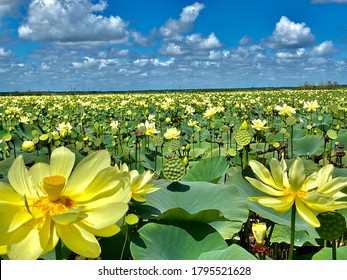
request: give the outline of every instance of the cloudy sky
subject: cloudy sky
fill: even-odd
[[[198,1],[176,0],[0,0],[0,91],[51,91],[122,90],[216,88],[287,86],[297,86],[307,82],[316,84],[330,80],[347,85],[347,0],[204,0]]]

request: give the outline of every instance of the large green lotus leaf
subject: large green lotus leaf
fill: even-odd
[[[33,131],[40,133],[40,132],[42,133],[44,132],[40,125],[36,126],[33,126],[29,124],[19,123],[19,124],[16,128],[16,130],[20,135],[26,139],[32,139],[33,135]]]
[[[342,129],[340,130],[339,130],[337,139],[333,142],[338,142],[344,145],[345,146],[345,150],[346,150],[347,144],[347,129]]]
[[[163,180],[158,182],[153,186],[161,189],[146,196],[147,201],[144,203],[137,203],[133,205],[136,214],[145,219],[158,218],[177,220],[193,220],[208,223],[217,220],[225,220],[245,222],[248,217],[247,201],[239,194],[237,187],[230,184],[214,184],[206,182],[175,182],[171,183]]]
[[[290,244],[290,227],[281,225],[275,225],[273,232],[271,236],[271,240],[270,241],[274,243],[280,243],[284,242],[285,243]],[[294,245],[300,247],[310,244],[315,246],[319,246],[318,245],[315,239],[307,234],[306,231],[296,231]]]
[[[162,224],[154,223],[149,223],[140,228],[138,232],[139,235],[133,239],[130,248],[132,255],[135,260],[197,260],[202,253],[214,250],[221,250],[227,248],[227,245],[222,236],[210,226],[206,224],[189,222],[189,223]]]
[[[323,114],[321,115],[317,115],[317,116],[313,118],[313,122],[317,125],[315,126],[323,125],[327,125],[331,123],[332,121],[332,115],[330,114]],[[321,121],[320,119],[319,121],[318,117],[322,117]]]
[[[243,222],[237,221],[223,221],[215,220],[217,221],[210,222],[209,225],[210,225],[214,228],[222,235],[224,239],[232,239],[234,235],[238,233],[241,229],[243,225]]]
[[[203,148],[199,148],[198,145],[195,144],[193,148],[193,146],[191,143],[190,153],[190,157],[194,158],[195,159],[203,155],[206,151],[207,150]]]
[[[230,166],[225,157],[218,156],[212,157],[204,159],[200,161],[191,168],[183,178],[182,181],[188,182],[189,181],[204,181],[216,183],[227,171]]]
[[[183,125],[182,127],[182,131],[186,133],[187,135],[191,136],[193,134],[193,130],[192,127],[190,127]]]
[[[312,260],[332,260],[332,248],[325,247],[315,254],[313,255]],[[342,246],[344,247],[338,247],[336,251],[336,259],[339,260],[347,260],[347,246]]]
[[[291,218],[291,210],[284,213],[278,212],[270,208],[263,206],[256,202],[248,201],[248,208],[252,211],[258,214],[262,217],[270,220],[278,224],[283,225],[290,226]],[[259,196],[263,196],[267,194],[265,194],[254,187],[240,175],[235,175],[232,180],[232,183],[238,187],[240,195],[245,198]],[[296,231],[305,230],[311,237],[320,238],[314,228],[305,222],[296,214]]]
[[[333,175],[332,173],[333,177],[347,177],[347,168],[334,168]]]
[[[194,214],[191,214],[181,208],[173,208],[166,211],[162,214],[157,217],[159,219],[166,219],[173,220],[188,221],[186,220],[198,221],[204,223],[209,223],[215,221],[219,221],[222,219],[224,220],[220,211],[215,209],[212,209],[202,210]]]
[[[293,142],[293,151],[295,155],[302,156],[321,155],[323,152],[324,143],[324,139],[323,136],[319,135],[306,135],[306,136],[299,139],[294,139]]]
[[[306,131],[300,127],[296,126],[294,126],[293,129],[293,139],[299,139],[305,136],[306,135]],[[287,130],[290,131],[290,129]]]
[[[225,249],[206,252],[201,254],[199,257],[199,260],[257,260],[257,258],[246,250],[240,246],[236,244],[234,244],[229,247]]]

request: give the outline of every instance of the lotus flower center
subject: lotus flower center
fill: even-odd
[[[54,202],[58,200],[61,194],[64,189],[66,180],[63,176],[58,175],[54,175],[54,176],[45,177],[43,180],[42,190],[48,195],[50,201]]]

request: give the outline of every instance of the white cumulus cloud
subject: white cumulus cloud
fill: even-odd
[[[100,62],[96,59],[91,57],[85,57],[83,61],[84,62],[72,62],[72,66],[75,68],[81,69],[82,68],[88,68],[96,65]]]
[[[159,50],[160,54],[167,55],[174,55],[174,56],[183,54],[183,52],[180,46],[172,42],[166,44],[164,44],[162,48]]]
[[[332,41],[326,41],[322,43],[321,44],[314,47],[312,52],[314,56],[331,56],[337,52],[336,48],[334,46]]]
[[[173,19],[169,19],[160,29],[160,32],[162,36],[167,37],[173,37],[178,35],[179,34],[185,33],[191,30],[194,22],[199,15],[200,11],[204,9],[205,5],[197,2],[193,4],[184,8],[183,9],[178,20]]]
[[[4,48],[0,48],[0,57],[6,57],[10,55],[11,55],[12,51],[11,50],[7,50]]]
[[[29,2],[29,0],[0,0],[0,17],[3,16],[9,16],[16,15],[20,12],[19,11],[20,6],[26,2]]]
[[[280,20],[276,25],[276,27],[271,37],[264,41],[266,45],[271,48],[300,48],[312,45],[315,41],[315,37],[311,32],[311,28],[307,27],[305,23],[296,23],[290,20],[286,17],[282,16]]]
[[[200,34],[196,34],[188,35],[186,38],[186,40],[187,44],[193,47],[201,49],[208,49],[217,48],[221,46],[221,44],[217,37],[216,37],[214,33],[212,33],[206,38],[202,37],[202,35]]]
[[[19,27],[18,32],[20,37],[27,40],[36,41],[84,42],[89,41],[116,41],[114,42],[126,41],[128,37],[128,33],[126,29],[127,25],[119,16],[115,16],[105,17],[99,14],[107,8],[107,2],[102,0],[97,2],[89,0],[32,0],[29,6],[27,21]]]
[[[239,44],[240,46],[244,46],[248,44],[253,42],[253,38],[249,36],[246,35],[244,36],[240,39]]]
[[[206,49],[217,48],[221,46],[221,44],[219,40],[215,35],[214,33],[211,33],[208,37],[203,39],[199,44],[199,47],[203,49]]]

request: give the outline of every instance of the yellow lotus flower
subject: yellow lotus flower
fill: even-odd
[[[164,133],[164,137],[167,139],[178,139],[180,135],[180,131],[176,129],[178,128],[175,127],[171,127],[173,128],[167,128],[166,132]]]
[[[214,117],[214,116],[217,112],[217,108],[210,106],[211,107],[207,108],[203,115],[206,119],[210,119]]]
[[[259,179],[247,177],[245,178],[255,187],[269,196],[248,197],[248,199],[259,203],[264,206],[272,208],[277,211],[282,212],[288,211],[294,204],[299,215],[302,219],[314,227],[319,227],[320,223],[312,211],[321,212],[333,211],[347,207],[347,202],[337,201],[336,200],[347,195],[339,191],[347,186],[347,179],[340,177],[332,179],[333,165],[328,165],[322,168],[318,171],[306,177],[303,163],[301,159],[297,157],[287,173],[287,166],[284,160],[279,161],[273,158],[270,162],[270,172],[264,165],[252,159],[249,163],[253,171]]]
[[[7,252],[7,246],[5,245],[1,246],[0,247],[0,255],[5,255]]]
[[[313,100],[315,101],[308,102],[310,101],[304,102],[304,110],[305,108],[308,112],[312,111],[316,111],[318,107],[319,109],[320,105],[319,107],[317,100]]]
[[[64,137],[69,134],[71,133],[72,127],[70,123],[70,122],[63,122],[59,124],[58,129],[59,132],[62,137]]]
[[[130,187],[132,195],[132,199],[133,199],[138,202],[145,202],[147,198],[144,198],[144,195],[154,192],[160,189],[161,188],[152,188],[153,184],[148,183],[152,178],[154,174],[150,171],[145,171],[145,172],[141,174],[136,170],[129,171],[128,165],[124,164],[119,167],[115,166],[118,170],[118,172],[129,172],[130,177]]]
[[[195,109],[191,106],[190,105],[187,105],[186,104],[185,109],[187,115],[193,115],[195,113]]]
[[[190,119],[187,123],[187,124],[189,127],[193,127],[197,125],[199,123],[197,121]]]
[[[85,257],[92,258],[98,257],[101,251],[99,243],[95,236],[107,237],[116,234],[120,229],[115,223],[121,219],[127,211],[131,195],[129,182],[130,178],[129,174],[115,172],[116,168],[110,166],[110,156],[106,150],[97,151],[86,157],[79,163],[73,172],[75,154],[66,148],[61,147],[54,150],[51,155],[50,164],[44,163],[37,163],[27,170],[20,155],[13,163],[8,174],[9,184],[0,183],[0,246],[7,246],[7,254],[10,259],[36,259],[42,255],[54,249],[60,239],[72,251]]]
[[[285,104],[282,106],[277,105],[275,108],[278,112],[279,110],[279,115],[290,116],[293,114],[297,113],[296,112],[295,108],[293,108],[291,107],[286,104]]]
[[[250,126],[256,130],[260,131],[268,129],[269,128],[265,126],[266,122],[267,122],[266,120],[254,119],[256,120],[252,120],[252,125]]]
[[[152,122],[151,123],[146,120],[145,123],[141,123],[138,125],[138,129],[146,135],[150,136],[154,136],[156,134],[160,132],[155,128],[155,124],[156,123]]]

